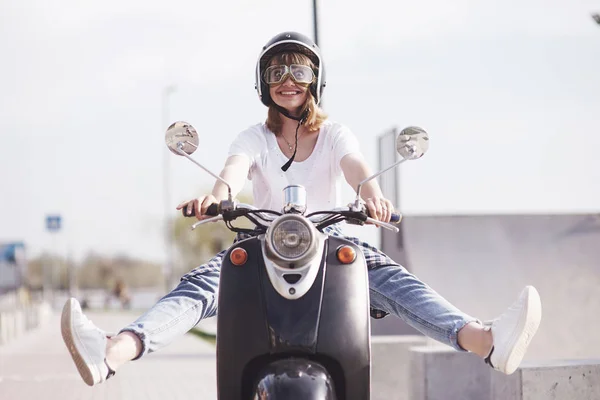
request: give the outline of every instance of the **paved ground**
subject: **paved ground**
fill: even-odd
[[[192,335],[187,335],[172,345],[143,359],[128,364],[121,368],[116,375],[104,384],[94,387],[88,387],[81,379],[62,341],[59,324],[59,315],[56,311],[47,325],[31,332],[16,340],[0,347],[0,400],[57,399],[66,400],[109,399],[113,400],[124,399],[216,399],[216,384],[215,347],[208,343]],[[100,327],[109,331],[116,331],[134,318],[136,314],[120,312],[98,312],[88,314],[89,318]]]

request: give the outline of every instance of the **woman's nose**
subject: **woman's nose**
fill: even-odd
[[[283,85],[290,86],[295,84],[292,79],[291,75],[289,73],[285,78],[282,84]]]

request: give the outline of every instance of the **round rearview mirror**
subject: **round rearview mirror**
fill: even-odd
[[[181,121],[177,121],[169,126],[165,134],[165,141],[167,146],[174,154],[181,155],[180,151],[182,151],[189,155],[193,153],[197,149],[199,142],[199,137],[194,127],[189,123]]]
[[[404,159],[413,160],[422,157],[429,147],[429,139],[426,131],[419,127],[412,126],[403,129],[396,138],[396,150]]]

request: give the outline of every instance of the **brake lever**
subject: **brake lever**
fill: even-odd
[[[191,230],[193,230],[197,228],[199,226],[203,224],[213,222],[217,222],[224,219],[222,215],[218,215],[218,216],[213,217],[203,220],[199,221],[195,223],[191,226]]]
[[[367,218],[366,222],[368,222],[375,225],[392,231],[396,233],[400,232],[399,231],[399,228],[389,223],[384,222],[368,217]]]

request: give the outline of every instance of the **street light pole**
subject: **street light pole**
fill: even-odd
[[[163,205],[164,209],[163,222],[166,260],[163,269],[166,291],[169,292],[172,288],[172,280],[174,262],[173,261],[173,225],[169,216],[171,209],[170,178],[170,153],[167,148],[163,148]],[[169,105],[169,98],[176,90],[175,85],[169,85],[163,89],[161,98],[162,114],[162,127],[161,131],[164,133],[170,124]]]
[[[313,0],[313,15],[314,35],[314,41],[317,46],[319,46],[318,23],[318,0]]]
[[[314,42],[320,49],[319,42],[319,32],[318,5],[318,0],[313,0],[313,16],[314,38]],[[323,104],[323,100],[322,97],[318,106],[322,109],[324,108]]]

